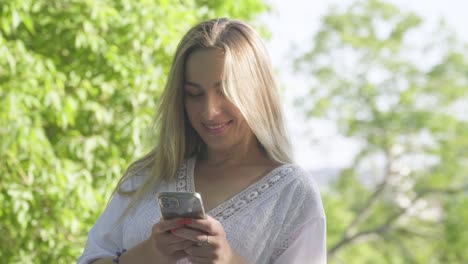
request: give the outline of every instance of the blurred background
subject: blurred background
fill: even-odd
[[[0,0],[0,258],[2,263],[74,263],[82,252],[89,230],[104,208],[115,185],[129,163],[150,149],[152,133],[150,127],[156,104],[165,81],[175,47],[186,30],[199,21],[221,16],[244,19],[264,35],[278,77],[297,162],[313,174],[320,186],[327,216],[329,263],[468,263],[468,76],[468,2],[460,0],[432,1],[374,0],[287,0],[212,0],[171,1],[167,0],[54,0]]]

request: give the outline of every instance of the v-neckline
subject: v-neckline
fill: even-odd
[[[254,201],[261,197],[267,190],[274,186],[286,177],[284,177],[292,171],[296,167],[292,164],[282,164],[269,172],[265,175],[248,186],[236,194],[224,201],[214,207],[206,213],[220,220],[225,220]],[[178,181],[176,185],[179,189],[178,190],[184,189],[189,192],[195,192],[195,186],[194,171],[196,163],[196,157],[193,157],[185,161],[178,176]]]

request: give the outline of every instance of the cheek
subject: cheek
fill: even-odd
[[[235,108],[231,108],[230,111],[235,118],[242,127],[245,126],[247,126],[247,123],[244,117],[241,113],[239,109]]]
[[[190,105],[185,102],[184,103],[185,113],[189,121],[192,121],[193,112],[190,106]]]
[[[197,118],[197,108],[195,104],[188,102],[184,102],[185,108],[185,112],[189,121],[192,125],[192,127]]]
[[[225,110],[232,116],[237,120],[240,122],[243,122],[244,120],[244,118],[241,112],[234,104],[230,102],[226,102],[225,106]]]
[[[241,131],[246,134],[250,134],[251,133],[251,129],[250,128],[245,120],[246,119],[242,119],[241,121],[240,119],[240,125],[239,123],[240,129]]]
[[[235,118],[237,122],[237,124],[239,131],[240,132],[247,133],[245,132],[250,131],[250,128],[242,114],[240,112],[236,112],[235,114]]]

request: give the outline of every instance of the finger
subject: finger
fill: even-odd
[[[173,234],[166,232],[167,233],[158,234],[152,238],[155,239],[156,243],[164,245],[167,245],[177,243],[184,241],[187,241],[187,239],[173,235]]]
[[[196,264],[207,264],[211,263],[211,260],[208,258],[193,256],[189,256],[188,259],[191,263]]]
[[[206,241],[207,235],[207,234],[201,231],[189,228],[178,228],[180,229],[173,230],[170,232],[174,235],[185,239],[190,240],[194,242],[200,243]]]
[[[189,248],[193,246],[194,244],[194,242],[186,240],[183,241],[178,243],[172,244],[167,246],[167,252],[171,255],[175,254],[178,251],[184,251]]]
[[[193,246],[189,247],[184,250],[187,254],[187,255],[191,256],[207,258],[211,258],[211,260],[214,256],[214,254],[211,246],[208,244],[209,245],[197,246]]]
[[[191,223],[187,223],[186,226],[203,231],[211,235],[217,235],[223,232],[224,232],[224,230],[220,222],[214,218],[210,216],[206,215],[206,219],[192,219]]]
[[[157,223],[153,225],[153,230],[152,228],[153,233],[164,233],[169,231],[172,229],[180,228],[180,227],[184,226],[186,222],[184,219],[180,218],[176,219],[174,219],[166,220],[162,219]]]
[[[178,251],[174,253],[170,257],[176,261],[186,258],[190,257],[184,252],[186,251]]]

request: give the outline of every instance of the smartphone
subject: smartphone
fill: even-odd
[[[201,196],[199,193],[193,192],[159,192],[157,195],[160,209],[163,219],[167,220],[177,218],[186,218],[205,219],[205,213]]]

